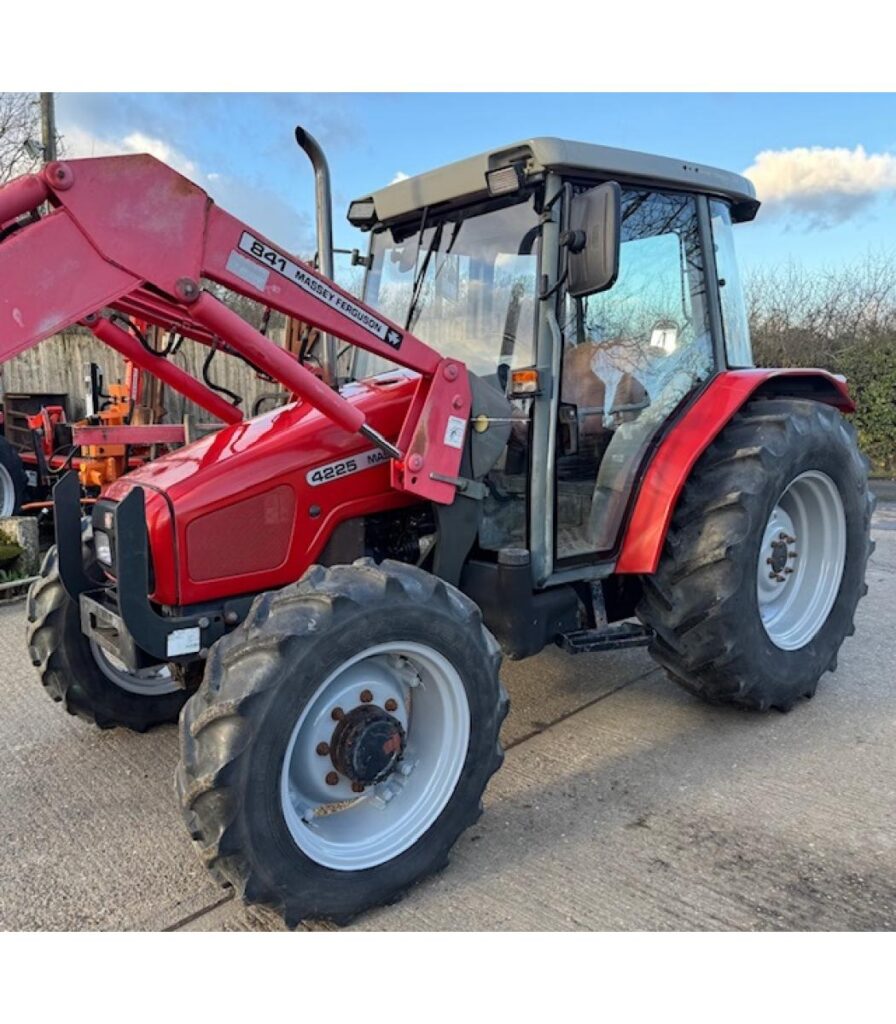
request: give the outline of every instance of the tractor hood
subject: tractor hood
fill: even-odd
[[[388,459],[365,438],[342,429],[308,403],[295,402],[248,421],[224,428],[143,466],[112,483],[102,497],[119,501],[134,487],[144,488],[148,537],[154,577],[153,599],[162,605],[185,606],[278,587],[294,581],[319,557],[334,527],[344,519],[406,504],[414,499],[391,488]],[[420,378],[402,370],[345,387],[341,396],[362,410],[369,423],[386,438],[395,441]]]

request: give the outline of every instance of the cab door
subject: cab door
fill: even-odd
[[[656,435],[683,400],[714,372],[716,363],[712,339],[697,197],[690,194],[625,188],[622,195],[620,267],[616,283],[610,289],[581,300],[565,299],[562,329],[563,341],[556,468],[555,569],[612,556],[643,458]]]

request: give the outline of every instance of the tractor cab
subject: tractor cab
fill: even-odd
[[[394,184],[350,204],[349,222],[371,233],[362,299],[467,368],[506,396],[513,408],[509,444],[490,474],[479,534],[479,547],[491,552],[514,546],[528,549],[539,586],[574,577],[612,562],[643,461],[675,410],[721,369],[752,366],[748,326],[732,243],[732,224],[752,219],[759,207],[750,181],[728,172],[662,157],[541,137],[488,153]],[[352,375],[358,379],[390,368],[387,360],[358,350]]]

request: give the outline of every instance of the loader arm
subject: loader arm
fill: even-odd
[[[101,339],[229,423],[241,416],[233,407],[177,367],[152,354],[102,314],[104,308],[135,316],[205,343],[218,342],[241,355],[347,431],[361,433],[390,455],[392,486],[440,504],[453,502],[471,404],[470,382],[463,362],[446,358],[218,206],[198,186],[148,154],[53,163],[0,189],[0,363],[74,323],[83,322]],[[420,374],[419,385],[395,443],[368,426],[365,415],[201,286],[205,278]],[[46,202],[51,211],[42,217],[37,211]]]

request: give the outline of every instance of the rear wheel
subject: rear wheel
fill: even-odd
[[[870,520],[874,502],[868,489],[867,463],[859,451],[852,427],[831,407],[803,400],[758,400],[739,413],[699,460],[678,502],[657,574],[643,579],[644,593],[637,615],[657,633],[649,651],[678,683],[708,701],[758,709],[789,709],[798,698],[812,696],[823,672],[834,669],[842,640],[854,631],[853,618],[859,598],[866,592],[865,569],[871,549]]]
[[[221,881],[234,885],[247,901],[271,906],[292,926],[302,919],[329,919],[342,924],[369,907],[395,901],[413,884],[444,866],[457,836],[480,816],[483,788],[503,759],[497,736],[508,705],[498,678],[500,655],[497,644],[483,626],[478,608],[458,591],[421,570],[400,563],[363,560],[353,565],[311,569],[298,584],[258,598],[244,624],[212,647],[203,684],[181,718],[182,761],[176,778],[185,818],[203,859]]]
[[[134,674],[119,660],[91,641],[81,632],[79,606],[68,597],[59,576],[55,546],[49,550],[42,566],[40,578],[31,585],[27,600],[28,645],[33,664],[38,668],[43,686],[54,700],[63,703],[67,711],[104,728],[122,726],[141,732],[166,722],[175,722],[188,695],[165,664]],[[95,571],[88,562],[88,573]]]

